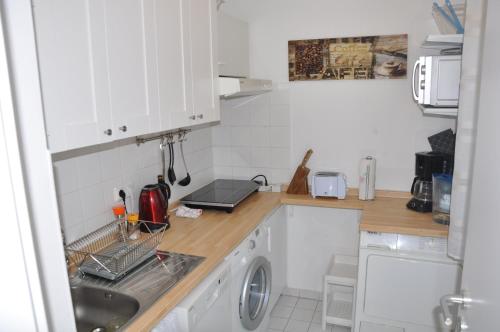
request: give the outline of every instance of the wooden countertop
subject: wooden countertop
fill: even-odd
[[[284,193],[256,193],[241,203],[235,211],[231,214],[221,211],[206,210],[200,218],[196,219],[178,218],[171,215],[171,227],[166,233],[158,249],[206,257],[200,265],[133,322],[128,327],[127,331],[148,331],[152,328],[213,270],[253,229],[260,224],[263,219],[282,204],[363,210],[360,226],[360,230],[437,237],[447,237],[449,227],[433,223],[431,214],[423,214],[408,210],[405,205],[408,200],[408,194],[395,192],[377,192],[377,198],[373,201],[358,201],[356,192],[351,190],[345,200],[329,199],[323,198],[315,199],[307,195],[291,195]]]
[[[267,215],[280,206],[281,193],[257,193],[244,200],[231,214],[221,211],[205,210],[199,219],[178,218],[171,216],[171,228],[167,230],[159,249],[169,251],[206,257],[201,264],[139,317],[129,325],[126,331],[149,331],[160,321],[162,317],[172,309],[214,269],[253,230],[258,226]]]
[[[421,213],[410,210],[406,208],[406,204],[411,197],[408,193],[384,191],[377,191],[376,199],[372,201],[358,201],[357,190],[350,190],[345,200],[341,200],[330,198],[314,198],[308,195],[290,195],[282,192],[281,203],[291,205],[301,205],[333,208],[352,209],[363,210],[360,226],[360,231],[368,231],[403,234],[434,237],[448,237],[448,226],[438,224],[433,222],[431,213]]]

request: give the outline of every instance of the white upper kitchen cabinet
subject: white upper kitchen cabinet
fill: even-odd
[[[34,9],[37,43],[46,128],[50,150],[54,152],[110,141],[114,138],[106,134],[108,129],[112,130],[111,114],[109,110],[110,101],[108,92],[105,36],[102,32],[105,25],[102,3],[98,1],[36,0],[34,4]]]
[[[34,15],[47,136],[51,153],[102,143],[133,136],[141,135],[220,120],[217,80],[218,74],[216,64],[216,0],[108,0],[104,1],[84,0],[35,0],[34,5]]]
[[[217,23],[218,25],[218,60],[219,76],[238,77],[249,77],[249,30],[248,23],[238,19],[219,11]]]
[[[152,19],[154,7],[148,1],[134,0],[112,0],[102,1],[80,0],[71,1],[59,0],[39,0],[34,2],[34,15],[46,128],[50,151],[55,152],[92,145],[160,130],[156,72],[156,57],[149,50],[154,48],[155,25]]]
[[[190,27],[192,76],[194,113],[197,122],[207,122],[220,120],[220,110],[217,81],[218,83],[217,50],[217,9],[216,0],[189,0],[190,8]]]
[[[218,89],[217,46],[217,30],[216,21],[217,15],[216,0],[170,0],[166,2],[180,2],[181,16],[182,45],[180,49],[183,53],[183,64],[177,68],[182,68],[182,74],[176,77],[176,84],[184,84],[184,104],[171,111],[171,124],[173,128],[200,124],[220,120]]]
[[[118,139],[133,136],[145,134],[160,130],[156,71],[155,38],[154,7],[152,1],[142,0],[107,0],[102,2],[105,7],[105,33],[107,48],[108,77],[111,112],[112,116],[114,137]]]
[[[187,1],[183,0],[155,0],[155,18],[157,29],[158,80],[159,88],[159,98],[161,113],[161,124],[162,130],[190,125],[195,121],[190,118],[193,114],[190,52],[189,41],[189,25],[186,23],[189,18],[187,7]]]

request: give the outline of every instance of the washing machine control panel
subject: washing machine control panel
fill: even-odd
[[[375,232],[366,232],[361,232],[360,245],[361,248],[368,248],[388,250],[397,250],[397,244],[398,234],[394,234]]]
[[[258,247],[259,248],[266,245],[264,241],[267,241],[267,228],[262,225],[258,227],[248,236],[247,240],[248,242],[248,247],[247,247],[250,251],[254,250]]]

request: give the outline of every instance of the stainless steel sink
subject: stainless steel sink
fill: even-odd
[[[70,279],[72,286],[71,291],[76,323],[78,331],[106,332],[123,329],[157,300],[161,296],[166,293],[198,265],[205,258],[169,252],[158,251],[156,255],[152,257],[119,280],[113,281],[89,275],[78,275]]]
[[[111,331],[115,331],[125,324],[139,311],[140,305],[138,301],[133,297],[106,289],[102,289],[84,286],[70,289],[72,297],[76,323],[78,331],[93,331],[98,332]]]

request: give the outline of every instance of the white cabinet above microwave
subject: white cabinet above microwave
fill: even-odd
[[[461,55],[441,55],[439,56],[422,56],[416,62],[413,69],[412,91],[414,100],[420,105],[427,107],[448,108],[458,107],[460,85],[461,63]]]

